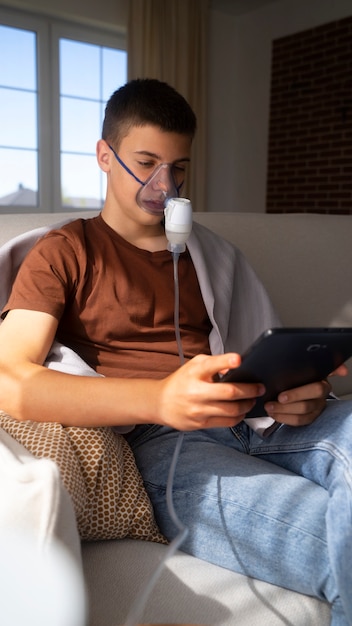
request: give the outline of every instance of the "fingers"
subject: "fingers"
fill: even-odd
[[[269,402],[265,404],[265,409],[269,415],[279,422],[294,426],[298,426],[310,424],[319,416],[326,406],[326,400],[331,390],[331,386],[328,381],[324,380],[319,382],[304,386],[281,393],[276,402]]]
[[[281,393],[278,397],[278,401],[284,404],[289,403],[299,402],[305,400],[326,399],[331,391],[331,384],[327,380],[324,380],[306,385],[287,391]]]
[[[215,355],[199,355],[193,358],[189,363],[190,366],[199,367],[203,379],[207,379],[211,382],[219,373],[223,374],[230,369],[238,367],[241,363],[241,358],[239,354],[233,353]]]
[[[185,420],[184,430],[190,430],[204,428],[233,427],[243,420],[246,415],[254,406],[256,400],[241,400],[234,402],[208,402],[198,406],[194,404],[192,409],[188,414],[183,416]]]
[[[326,401],[322,401],[314,404],[308,402],[294,405],[290,405],[290,407],[281,407],[267,412],[277,422],[292,426],[301,426],[308,425],[314,422],[324,409],[326,405]]]

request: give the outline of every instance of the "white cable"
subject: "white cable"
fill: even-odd
[[[182,444],[184,432],[180,432],[177,438],[174,452],[169,472],[167,484],[167,503],[170,516],[180,531],[167,547],[163,558],[154,571],[152,576],[136,601],[133,605],[125,621],[124,626],[137,626],[140,622],[141,617],[149,597],[151,594],[163,571],[166,561],[174,555],[185,539],[188,533],[188,529],[181,524],[175,512],[172,497],[173,482],[175,469]]]
[[[174,508],[172,493],[174,477],[176,466],[183,442],[184,432],[179,432],[176,443],[176,445],[170,468],[167,484],[167,505],[170,516],[176,527],[179,529],[180,533],[176,538],[180,544],[184,540],[188,533],[188,529],[181,523]],[[178,262],[180,254],[177,252],[173,252],[174,282],[174,290],[175,294],[174,301],[174,320],[175,334],[181,366],[185,361],[182,344],[179,321],[179,291],[178,268]]]
[[[179,531],[175,538],[171,542],[167,548],[163,558],[155,570],[141,594],[131,608],[123,626],[137,626],[139,622],[147,602],[164,568],[166,561],[174,555],[187,536],[189,529],[182,524],[177,515],[174,506],[172,493],[176,466],[180,453],[184,436],[184,432],[179,432],[169,471],[166,492],[166,496],[168,511],[171,519]],[[179,319],[179,291],[178,268],[179,251],[173,251],[174,285],[174,316],[175,334],[181,365],[185,362],[180,332]]]
[[[173,252],[172,255],[173,259],[174,277],[174,323],[175,333],[178,351],[179,356],[181,365],[183,365],[185,361],[184,356],[181,338],[180,332],[179,317],[179,291],[178,268],[178,262],[180,254],[179,252]]]

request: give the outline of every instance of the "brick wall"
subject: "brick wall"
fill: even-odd
[[[272,50],[272,70],[267,182],[267,212],[304,212],[352,214],[352,17],[350,17],[273,41]]]

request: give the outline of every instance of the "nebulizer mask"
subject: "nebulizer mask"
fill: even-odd
[[[136,199],[139,206],[146,211],[154,215],[164,214],[165,220],[165,231],[168,242],[168,248],[171,252],[176,253],[184,252],[186,248],[185,244],[190,234],[192,227],[192,209],[190,200],[179,197],[179,192],[183,184],[183,180],[177,186],[172,172],[173,165],[163,163],[158,166],[147,180],[138,191]]]
[[[157,167],[138,192],[136,197],[138,205],[146,211],[155,215],[164,214],[165,220],[165,233],[168,240],[168,250],[174,253],[179,253],[184,252],[186,248],[185,244],[190,234],[192,227],[192,208],[190,200],[179,197],[179,191],[183,184],[183,179],[177,188],[172,171],[172,166],[166,163],[162,163]]]
[[[146,181],[140,180],[118,155],[110,144],[109,146],[118,162],[141,186],[137,193],[136,200],[139,206],[148,213],[165,217],[165,231],[168,242],[168,249],[174,253],[179,253],[184,252],[186,248],[185,244],[192,230],[192,208],[190,200],[179,197],[179,193],[184,181],[182,172],[177,175],[179,180],[175,181],[175,168],[174,164],[164,163],[159,164]]]
[[[177,187],[173,174],[173,166],[167,163],[160,163],[145,182],[139,181],[142,185],[137,194],[136,199],[139,206],[146,211],[154,215],[163,214],[167,200],[171,198],[175,198],[179,196],[179,192],[183,184],[183,180]]]

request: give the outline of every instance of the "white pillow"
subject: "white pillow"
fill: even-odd
[[[30,533],[36,537],[38,548],[43,549],[55,538],[66,544],[79,565],[81,565],[80,541],[76,527],[75,517],[71,500],[60,479],[59,471],[55,463],[48,459],[37,459],[0,427],[0,534],[7,529],[15,529],[20,533]]]
[[[15,617],[18,611],[23,611],[27,618],[23,623],[39,626],[46,624],[67,626],[71,624],[83,625],[85,621],[85,598],[80,545],[71,499],[63,486],[55,463],[48,459],[36,459],[27,450],[0,428],[0,546],[1,555],[0,584],[2,599],[0,613],[2,623],[20,624],[20,616]],[[45,594],[40,579],[51,581],[46,590],[53,589],[49,600],[49,594],[40,610],[38,604]],[[75,622],[68,621],[65,612],[66,600],[70,605],[71,615],[75,615]],[[5,619],[6,609],[12,610],[10,621]],[[43,612],[44,608],[52,611],[53,615]],[[29,599],[30,606],[20,598]]]

